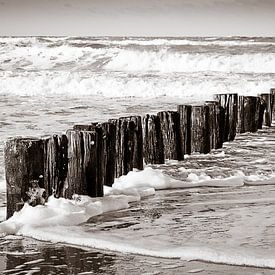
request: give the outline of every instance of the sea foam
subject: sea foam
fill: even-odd
[[[226,247],[223,248],[203,246],[167,246],[167,244],[140,242],[128,242],[111,234],[99,234],[83,230],[82,224],[92,217],[96,216],[112,211],[128,208],[131,202],[138,201],[147,196],[155,195],[155,190],[171,188],[187,188],[211,186],[214,187],[232,187],[243,186],[245,178],[243,174],[239,173],[230,177],[213,179],[206,175],[197,175],[191,172],[183,182],[165,174],[160,170],[155,170],[147,166],[143,171],[138,171],[130,172],[116,180],[112,187],[104,186],[105,196],[102,198],[91,198],[87,196],[74,195],[72,200],[61,198],[50,197],[46,205],[42,205],[34,207],[25,204],[22,210],[16,213],[9,219],[0,224],[0,231],[3,236],[12,234],[30,237],[45,241],[60,242],[94,248],[156,257],[173,258],[179,258],[185,260],[199,260],[227,264],[275,268],[275,260],[263,254],[254,254],[249,251]]]
[[[187,102],[199,100],[211,100],[213,94],[221,93],[235,93],[253,95],[268,92],[270,88],[275,86],[273,74],[275,73],[275,56],[273,52],[267,53],[264,46],[273,45],[272,41],[225,39],[227,40],[211,39],[198,40],[186,39],[113,39],[107,38],[101,39],[65,38],[38,38],[32,37],[30,38],[0,38],[0,94],[27,96],[49,96],[57,94],[62,94],[68,96],[78,96],[127,97],[152,98],[169,96],[183,99]],[[213,50],[212,45],[236,46],[240,46],[240,50],[232,52]],[[207,48],[202,52],[197,52],[191,49],[186,50],[183,45],[201,45]],[[247,45],[251,46],[250,51],[243,50]],[[169,47],[176,44],[177,48]]]
[[[16,213],[8,220],[0,224],[0,231],[3,234],[18,234],[23,226],[43,227],[59,225],[66,226],[77,225],[87,220],[91,217],[99,215],[111,211],[128,208],[130,202],[138,201],[147,196],[154,195],[156,190],[176,188],[195,188],[208,186],[209,187],[232,187],[241,186],[244,184],[242,175],[233,176],[226,178],[212,179],[206,175],[202,176],[197,176],[191,172],[185,181],[179,180],[169,176],[163,173],[159,170],[155,170],[147,166],[143,171],[130,171],[127,175],[116,179],[112,187],[104,187],[105,196],[102,198],[91,198],[87,196],[74,195],[72,200],[61,198],[57,199],[51,196],[45,206],[41,205],[34,207],[25,204],[22,210]]]

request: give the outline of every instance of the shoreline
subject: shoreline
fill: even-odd
[[[21,272],[30,272],[42,274],[139,274],[232,274],[274,274],[274,269],[218,264],[200,261],[184,261],[180,259],[173,259],[149,257],[139,255],[115,253],[110,251],[105,251],[94,249],[87,249],[58,243],[56,244],[38,241],[30,238],[13,239],[1,246],[0,259],[0,271],[4,274],[13,274],[14,271]]]

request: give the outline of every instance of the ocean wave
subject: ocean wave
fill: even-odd
[[[185,37],[181,38],[179,37],[175,38],[171,37],[168,38],[164,37],[159,37],[154,38],[142,37],[131,38],[125,37],[119,37],[117,38],[111,37],[53,37],[49,36],[49,37],[44,36],[42,37],[0,37],[0,43],[18,44],[22,43],[26,43],[36,44],[40,43],[43,44],[52,43],[73,44],[83,46],[80,44],[98,44],[110,46],[127,46],[131,45],[150,46],[218,46],[223,46],[227,47],[234,46],[260,46],[275,45],[275,42],[273,38],[262,38],[258,37],[256,38],[242,37],[244,38],[236,37],[203,37],[191,38]]]
[[[267,54],[265,53],[249,54],[231,55],[209,54],[199,54],[179,52],[170,51],[166,49],[164,49],[157,51],[145,51],[121,50],[115,55],[105,67],[108,70],[123,71],[137,71],[141,72],[152,71],[165,73],[180,72],[212,72],[245,73],[275,73],[275,54],[271,53]]]
[[[253,95],[269,92],[270,88],[275,87],[274,76],[254,75],[222,74],[222,73],[206,75],[202,73],[163,75],[153,73],[149,74],[110,72],[104,72],[100,73],[92,72],[67,72],[63,71],[51,72],[46,71],[42,72],[24,72],[16,73],[15,72],[0,72],[0,94],[10,95],[31,96],[42,96],[63,95],[71,97],[87,96],[116,97],[132,97],[145,98],[168,97],[174,97],[181,98],[183,103],[200,102],[213,99],[213,94],[224,93],[235,93]]]
[[[126,46],[130,45],[151,46],[222,46],[226,47],[241,46],[260,46],[275,45],[275,41],[259,41],[254,39],[238,40],[234,40],[226,39],[228,40],[223,40],[216,38],[210,40],[201,38],[196,40],[192,39],[169,39],[163,38],[149,39],[145,39],[139,38],[141,39],[134,39],[112,40],[97,40],[98,43],[109,45],[117,45]],[[81,41],[78,42],[81,43]]]
[[[268,53],[263,50],[252,51],[238,50],[231,54],[212,50],[211,52],[195,53],[190,48],[187,53],[185,48],[172,48],[166,47],[164,43],[165,39],[161,39],[157,40],[160,46],[155,48],[148,48],[142,44],[150,43],[151,40],[137,41],[141,47],[122,47],[118,44],[113,46],[107,44],[116,42],[112,40],[73,40],[69,42],[64,37],[61,41],[61,45],[55,38],[50,42],[43,42],[37,38],[32,38],[24,39],[16,38],[13,43],[8,43],[0,46],[0,70],[7,71],[16,71],[20,70],[31,71],[51,70],[78,71],[88,70],[93,71],[101,71],[144,72],[155,72],[166,73],[187,72],[185,73],[202,72],[253,73],[275,73],[275,53]],[[219,43],[242,43],[246,41],[219,41]],[[131,43],[135,40],[118,40],[117,43]],[[2,43],[8,38],[1,38],[0,43]],[[179,40],[166,40],[171,43]],[[215,41],[203,41],[209,43],[211,43]],[[197,41],[192,41],[195,43],[200,43]]]

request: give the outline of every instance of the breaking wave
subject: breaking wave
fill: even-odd
[[[198,54],[179,52],[171,52],[168,50],[160,50],[156,52],[152,51],[142,51],[122,50],[104,67],[109,70],[126,71],[143,71],[141,72],[152,71],[165,73],[178,72],[186,72],[190,73],[197,72],[211,72],[244,73],[275,73],[275,54],[271,53],[267,54],[262,53],[254,54],[228,55],[210,54]]]

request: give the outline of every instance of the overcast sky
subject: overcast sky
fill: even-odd
[[[14,0],[0,0],[0,35],[80,35],[99,36],[103,35],[124,36],[208,36],[214,35],[219,36],[241,35],[252,36],[275,36],[275,0]]]

